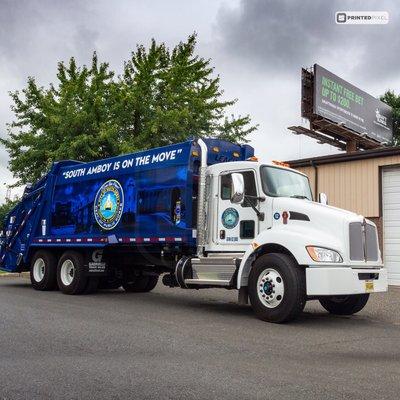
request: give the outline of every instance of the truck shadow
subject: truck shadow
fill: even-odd
[[[94,301],[105,302],[123,303],[126,304],[134,301],[135,305],[152,306],[159,311],[165,310],[166,313],[172,310],[178,311],[181,310],[185,312],[198,313],[203,318],[207,315],[217,315],[223,318],[229,318],[233,317],[239,320],[246,320],[257,321],[262,324],[266,323],[257,319],[250,305],[239,305],[236,301],[232,301],[232,295],[223,296],[214,293],[208,294],[204,291],[201,293],[188,293],[179,289],[173,289],[169,292],[155,290],[153,293],[127,293],[121,289],[113,290],[100,290],[95,293],[78,296],[73,296],[74,299],[81,298],[83,302],[86,298],[90,298]],[[281,326],[300,326],[324,328],[331,328],[333,325],[338,328],[353,326],[361,328],[374,325],[382,322],[378,320],[370,318],[367,315],[339,316],[332,315],[324,311],[306,309],[297,319]],[[18,290],[31,291],[33,296],[39,292],[34,291],[28,281],[14,282],[16,281],[8,282],[4,279],[2,284],[3,288],[18,288]],[[49,296],[54,295],[61,296],[65,296],[57,290],[50,292],[40,292]]]
[[[172,309],[198,313],[204,318],[206,314],[213,315],[217,315],[223,318],[229,318],[234,317],[235,319],[257,321],[262,324],[266,322],[257,319],[250,305],[241,305],[234,301],[228,298],[209,296],[202,294],[200,298],[191,296],[177,292],[166,293],[164,292],[140,293],[126,293],[122,290],[105,290],[97,292],[94,296],[99,297],[114,296],[120,300],[130,302],[134,300],[137,303],[143,303],[143,305],[153,305],[159,309],[163,309],[167,312]],[[297,319],[281,326],[294,325],[298,326],[301,325],[309,327],[330,328],[334,326],[338,328],[355,326],[361,329],[367,326],[375,325],[381,321],[371,319],[364,315],[340,316],[332,315],[322,310],[304,310]]]

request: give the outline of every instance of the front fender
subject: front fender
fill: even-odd
[[[330,248],[339,252],[343,256],[345,250],[343,246],[343,242],[339,240],[340,235],[327,234],[316,229],[313,229],[309,226],[305,227],[301,226],[291,226],[283,225],[280,227],[274,228],[261,232],[248,247],[244,255],[239,268],[237,280],[237,289],[243,286],[247,286],[248,278],[252,264],[257,255],[263,247],[267,245],[283,247],[287,252],[291,253],[299,265],[320,265],[313,261],[307,253],[306,246],[311,245]],[[331,264],[337,266],[339,264]]]

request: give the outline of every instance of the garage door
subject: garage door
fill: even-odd
[[[396,285],[400,285],[400,168],[388,169],[383,171],[382,184],[383,223],[384,233],[384,259],[385,265],[388,269],[389,284]]]

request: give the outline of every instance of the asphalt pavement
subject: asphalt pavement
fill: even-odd
[[[269,324],[256,319],[250,307],[236,304],[237,291],[215,290],[187,290],[166,288],[160,283],[153,292],[142,294],[125,293],[121,290],[101,292],[84,296],[67,296],[57,292],[36,292],[25,278],[0,277],[0,399],[258,399],[398,399],[400,395],[400,289],[392,288],[388,294],[373,295],[364,311],[352,317],[336,317],[328,314],[315,302],[309,302],[298,321],[283,325]]]

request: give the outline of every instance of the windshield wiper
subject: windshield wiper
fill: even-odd
[[[290,198],[304,199],[308,199],[308,197],[303,195],[293,195],[289,197],[292,197]]]

